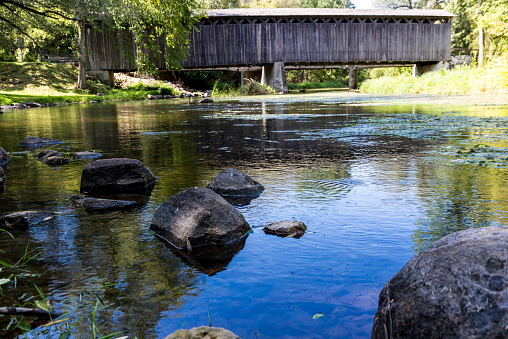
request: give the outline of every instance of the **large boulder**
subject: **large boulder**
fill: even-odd
[[[0,166],[5,166],[9,163],[10,157],[6,151],[2,148],[0,146]]]
[[[382,289],[372,331],[372,338],[508,338],[508,227],[487,227],[458,232],[447,236],[438,241],[429,249],[417,255],[404,266]]]
[[[153,174],[141,161],[133,159],[118,158],[116,159],[102,159],[96,160],[87,165],[82,171],[81,184],[81,192],[89,194],[98,194],[131,193],[141,193],[150,192],[157,179]]]
[[[243,237],[251,229],[242,214],[219,195],[206,188],[193,187],[172,196],[162,204],[156,212],[150,226],[157,234],[167,240],[175,247],[191,251],[193,246],[213,245],[218,246],[230,243]]]
[[[185,330],[181,329],[176,331],[165,338],[166,339],[228,339],[241,339],[232,332],[226,329],[222,328],[213,327],[205,326],[194,328],[189,330]]]
[[[41,138],[37,137],[30,136],[25,138],[19,143],[20,148],[21,147],[26,148],[30,148],[32,149],[44,147],[48,145],[52,145],[65,143],[63,141],[56,139]]]
[[[238,197],[241,196],[259,196],[264,189],[264,187],[259,183],[246,174],[232,168],[228,168],[217,175],[206,187],[221,195],[226,196]]]
[[[50,219],[56,214],[52,212],[42,211],[23,211],[21,212],[16,212],[5,215],[0,218],[0,228],[7,230],[27,230],[31,226]]]

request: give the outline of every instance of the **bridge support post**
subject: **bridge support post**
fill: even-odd
[[[417,77],[422,75],[428,72],[440,70],[443,66],[443,62],[437,62],[439,63],[425,64],[415,64],[413,67],[413,77]]]
[[[355,66],[355,68],[351,68],[349,71],[349,89],[352,90],[358,89],[358,70]]]
[[[261,81],[261,85],[268,85],[274,88],[277,93],[288,94],[288,87],[286,78],[285,74],[284,63],[282,62],[274,62],[276,63],[263,66]]]
[[[115,84],[114,71],[110,70],[108,70],[108,76],[109,86],[110,88],[114,88],[115,86]]]

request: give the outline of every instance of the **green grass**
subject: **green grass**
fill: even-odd
[[[347,84],[346,79],[344,79],[340,81],[334,81],[314,82],[292,83],[288,83],[288,88],[291,90],[316,89],[337,88],[341,88],[348,87],[348,82]]]
[[[503,94],[508,93],[508,66],[504,65],[492,65],[492,66],[480,69],[471,67],[462,67],[451,70],[442,70],[428,73],[416,78],[408,74],[402,74],[397,76],[391,77],[386,76],[374,79],[370,79],[362,83],[360,87],[360,91],[366,93],[393,94],[440,94],[451,95],[474,94]]]
[[[92,100],[124,101],[143,100],[150,94],[174,95],[178,94],[171,86],[161,81],[155,81],[156,85],[148,86],[138,83],[126,89],[110,89],[104,84],[96,80],[87,80],[88,88],[84,90],[76,88],[78,70],[77,66],[62,64],[36,63],[20,63],[0,62],[0,105],[9,105],[16,102],[20,103],[28,101],[37,102],[41,104],[49,103],[50,104],[61,103],[88,102]],[[96,95],[101,92],[103,96]]]

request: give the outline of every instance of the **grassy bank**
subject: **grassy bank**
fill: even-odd
[[[374,79],[370,79],[362,83],[360,87],[360,91],[366,93],[393,94],[443,94],[447,95],[460,94],[508,94],[508,66],[504,65],[493,65],[481,69],[473,67],[462,67],[451,70],[442,70],[435,72],[430,72],[416,78],[409,74],[403,74],[396,76],[387,76]]]
[[[301,90],[318,89],[337,88],[341,88],[348,87],[348,84],[345,78],[340,80],[334,81],[312,82],[292,83],[288,83],[288,89],[291,90]]]
[[[0,62],[0,105],[9,105],[16,102],[25,102],[30,101],[45,104],[84,102],[95,100],[121,101],[142,100],[146,99],[149,94],[156,95],[160,94],[167,95],[175,95],[179,92],[170,84],[159,81],[151,80],[147,83],[126,84],[125,88],[111,89],[99,81],[91,78],[87,80],[89,87],[85,90],[76,88],[78,73],[78,68],[72,65],[41,63],[14,63]],[[99,92],[103,96],[96,96]]]

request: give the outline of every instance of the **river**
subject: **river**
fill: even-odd
[[[508,101],[505,96],[483,104],[468,97],[371,97],[329,93],[321,95],[250,98],[239,100],[222,99],[212,104],[199,104],[185,100],[69,106],[11,111],[0,114],[0,146],[13,155],[6,172],[5,192],[0,193],[0,213],[41,209],[60,213],[54,218],[31,227],[27,232],[13,232],[14,239],[0,233],[0,260],[14,264],[27,248],[39,256],[26,264],[27,273],[16,284],[3,285],[0,307],[33,302],[29,297],[37,294],[34,283],[51,299],[57,310],[85,317],[73,327],[73,337],[91,337],[90,307],[100,300],[94,324],[102,335],[120,331],[133,338],[162,338],[179,329],[211,324],[227,328],[243,338],[369,338],[379,293],[384,285],[415,255],[449,233],[469,228],[506,224],[508,215]],[[267,188],[258,198],[237,206],[253,229],[236,255],[212,272],[182,260],[148,228],[155,211],[168,197],[190,187],[205,186],[214,176],[229,166],[245,172]],[[71,204],[68,197],[79,192],[81,172],[90,160],[76,160],[57,168],[46,166],[17,144],[28,135],[64,140],[64,144],[50,147],[66,155],[85,150],[99,150],[105,158],[126,157],[141,160],[159,179],[146,205],[122,212],[87,213]],[[281,238],[263,233],[262,226],[289,218],[305,222],[309,231],[300,238]],[[62,324],[38,330],[43,337],[56,337]],[[4,331],[9,321],[0,317],[0,331]]]

